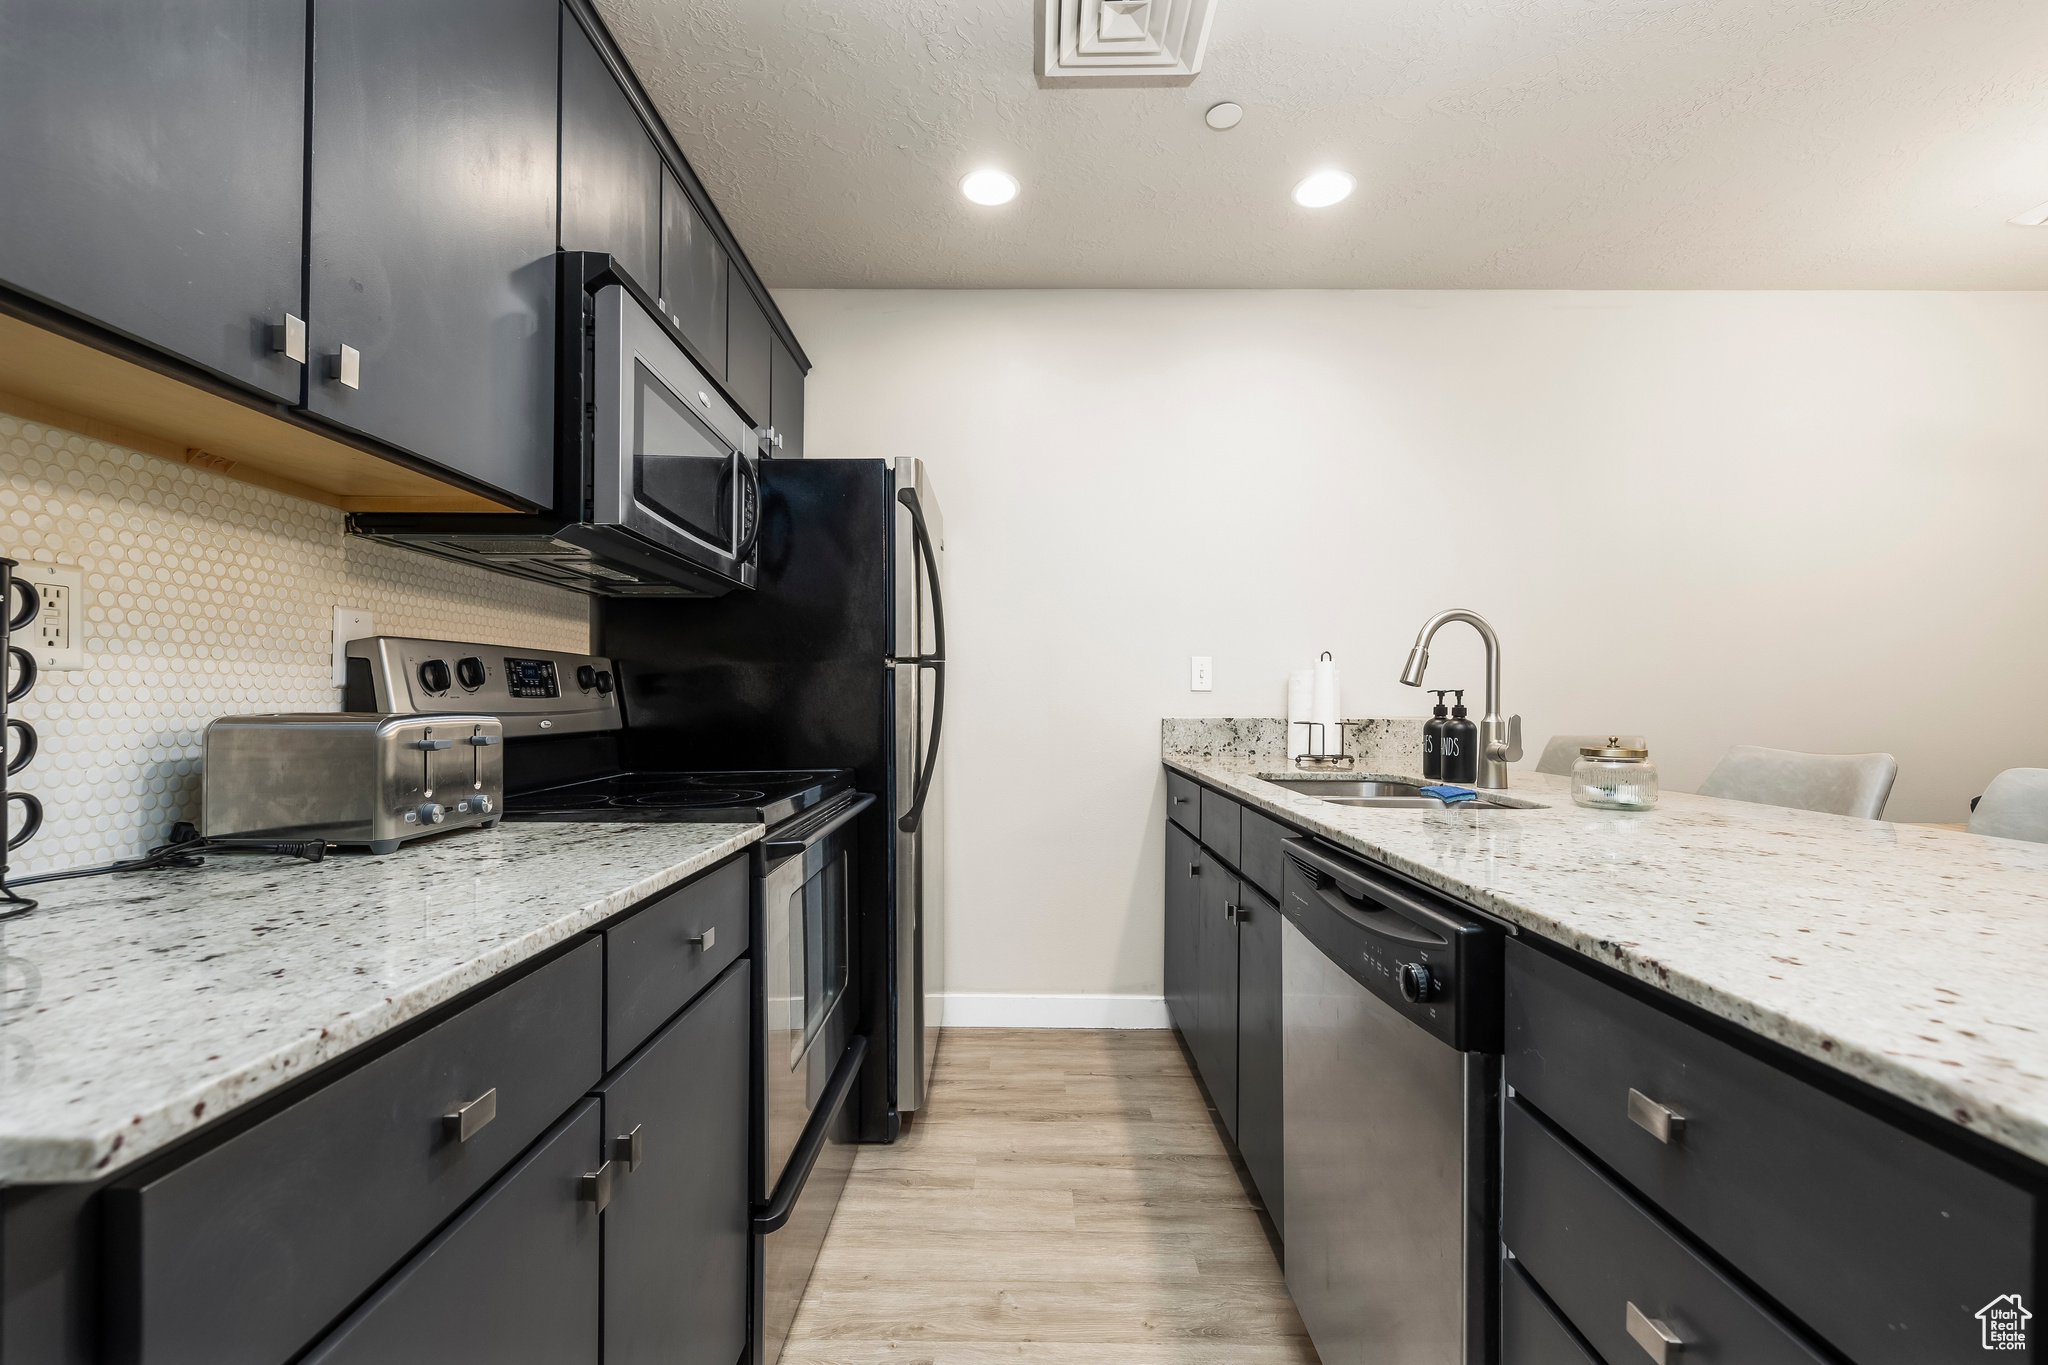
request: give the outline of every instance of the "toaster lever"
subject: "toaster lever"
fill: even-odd
[[[476,733],[467,738],[467,742],[473,746],[484,747],[495,745],[501,742],[501,736]]]
[[[451,748],[453,741],[445,739],[424,738],[414,742],[412,747],[420,750],[429,751],[445,750]]]

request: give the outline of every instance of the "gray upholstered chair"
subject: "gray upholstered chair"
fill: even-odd
[[[1814,754],[1744,745],[1733,746],[1698,789],[1700,795],[1872,819],[1881,818],[1898,771],[1895,757],[1882,753],[1846,755]]]
[[[2048,843],[2048,768],[2015,768],[2003,771],[1994,778],[1978,801],[1968,823],[1969,833]]]
[[[1550,738],[1535,766],[1535,771],[1548,774],[1569,776],[1582,748],[1604,746],[1611,734],[1603,733],[1596,735],[1555,735]],[[1618,737],[1624,747],[1643,747],[1643,736],[1623,734]]]

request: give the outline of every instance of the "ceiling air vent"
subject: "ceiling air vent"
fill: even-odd
[[[1044,24],[1041,36],[1040,73],[1045,80],[1067,83],[1186,85],[1199,73],[1216,0],[1043,0]]]

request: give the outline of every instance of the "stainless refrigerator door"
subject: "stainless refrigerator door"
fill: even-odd
[[[900,1113],[922,1109],[944,1017],[944,761],[940,749],[915,833],[895,830],[898,876],[896,884],[896,1106]],[[898,662],[895,670],[895,818],[911,811],[918,782],[928,760],[939,675],[931,669]],[[895,649],[897,657],[934,654],[939,647],[932,610],[932,591],[910,513],[899,501],[894,508]],[[943,516],[921,461],[905,457],[894,462],[892,495],[906,487],[916,492],[942,579],[944,572]]]
[[[1283,922],[1283,1152],[1285,1280],[1323,1365],[1467,1365],[1468,1358],[1464,1230],[1466,1055],[1440,1043],[1373,995],[1332,962],[1291,922]]]

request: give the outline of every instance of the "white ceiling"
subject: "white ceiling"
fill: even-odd
[[[2048,288],[2048,232],[2005,223],[2048,196],[2048,2],[2014,0],[1220,0],[1203,72],[1187,87],[1125,89],[1042,88],[1035,79],[1032,0],[597,0],[625,52],[766,281],[776,287]],[[1328,165],[1356,174],[1360,190],[1333,210],[1300,210],[1287,194],[1303,173]],[[1024,193],[1002,209],[975,208],[957,193],[959,176],[989,164],[1020,177]],[[1212,132],[1201,114],[1223,99],[1246,107],[1238,129]]]

